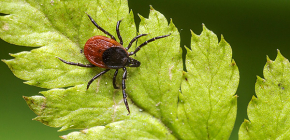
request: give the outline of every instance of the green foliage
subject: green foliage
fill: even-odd
[[[127,1],[114,2],[104,0],[106,1],[95,1],[80,3],[77,6],[75,2],[59,2],[51,3],[48,1],[42,3],[37,1],[29,1],[29,3],[19,1],[1,2],[2,13],[6,13],[11,15],[3,16],[1,18],[1,27],[0,35],[3,40],[18,45],[40,47],[29,52],[23,52],[11,55],[16,58],[13,60],[6,61],[7,64],[16,76],[24,80],[27,80],[27,84],[33,85],[44,88],[55,88],[79,85],[85,83],[98,72],[103,70],[96,68],[95,70],[72,66],[69,66],[64,64],[55,57],[57,56],[69,61],[83,63],[89,63],[81,52],[85,43],[90,37],[97,35],[105,35],[95,27],[88,18],[85,12],[91,15],[104,28],[116,36],[115,27],[118,20],[123,19],[120,29],[123,37],[127,39],[124,42],[125,46],[129,43],[130,39],[136,36],[136,29],[133,17],[133,13],[128,13],[129,9],[127,5]],[[104,10],[101,10],[104,5],[111,7]],[[116,10],[112,10],[116,6],[120,7]],[[18,8],[12,8],[14,7],[18,7],[17,4],[22,6]],[[66,13],[71,10],[70,14]]]
[[[123,121],[120,121],[109,124],[105,126],[101,126],[93,127],[89,129],[82,130],[81,132],[73,132],[67,135],[63,136],[61,136],[61,138],[71,140],[76,140],[74,139],[83,140],[89,140],[98,138],[99,139],[135,139],[164,139],[168,140],[175,139],[164,126],[160,125],[159,121],[149,116],[145,117],[147,115],[140,115],[142,116],[138,116],[131,119],[127,119]]]
[[[290,139],[289,129],[290,121],[289,117],[290,113],[289,105],[289,100],[290,96],[288,87],[290,86],[290,64],[288,60],[282,56],[279,50],[277,57],[275,61],[270,60],[267,56],[267,62],[264,68],[263,72],[265,79],[260,78],[262,77],[257,77],[257,81],[255,87],[257,97],[254,96],[249,104],[248,109],[248,114],[249,120],[245,120],[243,124],[241,125],[239,133],[239,139],[244,140],[250,140],[254,139],[258,140],[269,139]]]
[[[180,102],[178,111],[180,115],[178,122],[181,122],[185,125],[180,125],[176,128],[178,132],[184,135],[183,139],[202,139],[206,138],[211,139],[228,139],[234,125],[237,109],[237,96],[234,96],[238,86],[239,78],[239,72],[236,64],[232,59],[232,52],[229,45],[222,36],[221,40],[219,43],[216,35],[204,26],[203,31],[200,36],[198,36],[192,32],[191,46],[191,50],[187,49],[186,66],[188,72],[184,73],[181,89],[182,92],[179,97]]]
[[[231,48],[223,37],[219,43],[216,35],[204,27],[202,34],[198,36],[192,33],[191,50],[187,50],[186,64],[187,72],[183,72],[179,33],[172,21],[168,22],[163,15],[151,7],[148,20],[140,15],[141,21],[138,34],[149,33],[147,37],[142,37],[133,46],[130,51],[134,50],[136,46],[153,37],[172,33],[169,37],[157,40],[147,45],[133,57],[141,62],[141,66],[136,68],[128,68],[127,91],[131,114],[127,116],[127,112],[123,102],[121,90],[113,88],[112,83],[113,71],[108,72],[93,82],[89,90],[86,90],[86,84],[92,77],[104,69],[98,68],[86,68],[68,65],[61,62],[56,57],[69,61],[87,64],[89,63],[81,51],[86,41],[91,37],[97,35],[105,35],[92,24],[85,13],[90,14],[99,25],[116,37],[116,24],[118,20],[123,19],[120,28],[125,47],[137,33],[133,12],[129,12],[127,1],[123,0],[116,1],[110,0],[84,1],[75,2],[71,1],[31,1],[10,1],[0,2],[0,12],[8,15],[0,16],[0,36],[3,40],[17,45],[39,47],[29,52],[21,52],[13,55],[14,59],[4,61],[16,76],[26,81],[27,84],[45,88],[50,90],[40,92],[43,96],[24,97],[28,105],[38,116],[33,119],[52,127],[61,127],[60,131],[71,129],[86,129],[79,132],[74,132],[61,137],[65,139],[91,139],[95,138],[104,139],[114,138],[131,139],[227,139],[233,127],[236,115],[237,101],[235,94],[238,85],[239,77],[238,68],[232,58]],[[117,83],[120,88],[121,74],[119,74]]]

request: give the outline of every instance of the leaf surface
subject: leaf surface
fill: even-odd
[[[27,84],[44,88],[49,90],[40,92],[43,96],[24,97],[28,105],[38,116],[33,119],[52,127],[61,127],[60,131],[71,129],[85,129],[80,132],[73,132],[60,138],[67,139],[91,139],[95,138],[104,139],[203,139],[223,139],[228,138],[233,127],[236,114],[236,98],[235,94],[239,78],[237,66],[232,59],[231,49],[228,43],[223,39],[218,43],[216,35],[205,28],[200,36],[193,34],[191,48],[188,52],[186,62],[187,72],[183,72],[182,59],[182,54],[180,46],[180,35],[172,20],[168,21],[162,14],[150,7],[150,13],[148,19],[140,15],[141,21],[137,32],[134,20],[133,11],[129,12],[129,8],[126,0],[68,1],[11,1],[0,1],[0,13],[8,14],[0,17],[0,36],[3,40],[17,45],[34,47],[36,48],[30,51],[13,54],[14,59],[4,61],[16,76],[24,80]],[[123,19],[120,26],[120,31],[125,48],[137,34],[149,34],[138,39],[137,43],[133,44],[129,52],[134,51],[137,46],[154,37],[171,34],[170,36],[151,42],[142,48],[133,58],[141,62],[141,67],[128,67],[128,76],[126,82],[126,87],[131,114],[127,116],[127,111],[123,103],[122,90],[114,89],[112,85],[113,69],[93,82],[88,90],[86,90],[87,82],[94,76],[105,69],[99,68],[87,68],[68,65],[60,61],[56,57],[72,62],[89,64],[83,53],[83,46],[90,37],[97,35],[106,35],[94,26],[85,13],[89,13],[99,25],[117,38],[116,27],[117,21]],[[121,69],[117,78],[117,86],[121,87],[122,75]]]
[[[274,61],[270,60],[267,56],[267,62],[263,70],[264,78],[258,77],[256,82],[255,89],[257,97],[253,96],[253,97],[248,106],[248,114],[249,120],[245,120],[241,126],[239,132],[239,139],[243,140],[252,139],[262,140],[263,139],[290,139],[289,127],[290,123],[289,114],[290,116],[289,102],[290,96],[289,91],[290,83],[289,79],[290,75],[290,64],[288,60],[278,51],[278,55]]]
[[[44,88],[54,88],[65,87],[83,84],[85,83],[97,73],[103,70],[99,68],[91,69],[67,65],[58,60],[56,56],[68,61],[89,64],[82,52],[85,42],[91,37],[97,35],[105,35],[95,27],[88,18],[85,12],[91,15],[102,27],[116,36],[116,32],[115,30],[117,21],[123,19],[120,29],[127,32],[122,32],[123,38],[132,38],[136,36],[136,29],[133,17],[133,13],[128,13],[127,1],[121,1],[115,2],[108,0],[100,0],[98,1],[78,1],[81,3],[59,1],[55,2],[51,1],[45,1],[41,2],[35,1],[19,1],[1,2],[1,12],[10,15],[1,16],[0,22],[1,28],[1,38],[11,43],[18,45],[40,47],[29,52],[23,52],[11,55],[16,59],[5,61],[16,76],[26,81],[27,84],[33,85]],[[130,40],[124,40],[124,45],[128,44]],[[111,7],[101,10],[104,5]],[[16,6],[20,5],[20,7],[15,9]],[[117,10],[112,10],[112,8],[117,8]]]
[[[178,112],[178,120],[175,121],[181,124],[173,126],[183,139],[228,139],[233,128],[236,116],[237,106],[237,97],[235,93],[237,89],[239,80],[239,73],[237,65],[232,59],[232,53],[230,45],[224,40],[222,35],[221,40],[218,44],[218,37],[204,26],[203,31],[200,36],[192,33],[191,44],[191,50],[187,49],[186,66],[187,72],[184,72],[179,99]]]
[[[157,139],[155,140],[164,139],[169,139],[167,140],[175,139],[166,129],[166,128],[162,126],[158,120],[151,117],[147,115],[142,115],[142,117],[140,116],[134,118],[134,119],[130,120],[128,119],[124,121],[115,122],[108,125],[104,126],[93,127],[89,129],[83,130],[80,132],[74,132],[64,136],[61,136],[61,138],[69,140],[73,140],[76,139],[81,140],[100,139]]]

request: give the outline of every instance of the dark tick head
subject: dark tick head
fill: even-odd
[[[129,63],[125,66],[132,67],[139,67],[141,63],[137,60],[133,59],[134,58],[129,57]]]

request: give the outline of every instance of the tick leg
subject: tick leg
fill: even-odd
[[[143,36],[149,35],[147,34],[141,34],[133,38],[127,47],[127,48],[124,49],[129,50],[131,46],[133,43],[134,42],[139,38]]]
[[[120,34],[119,27],[122,20],[119,20],[117,23],[116,30],[118,37],[120,41],[119,43],[122,45],[123,45],[123,41],[121,35]]]
[[[125,85],[125,81],[127,77],[127,71],[125,67],[123,69],[124,71],[122,81],[122,86],[123,100],[125,104],[127,111],[128,109],[128,114],[127,115],[131,114],[130,113],[129,105],[128,104],[127,99],[127,95],[125,91],[126,87]]]
[[[58,57],[57,56],[58,59],[65,63],[70,65],[74,65],[82,67],[97,67],[95,65],[89,64],[85,64],[70,62],[66,61]]]
[[[116,78],[118,73],[118,69],[116,69],[113,79],[113,85],[115,89],[119,89],[120,88],[116,86]]]
[[[90,15],[86,13],[90,19],[93,24],[100,30],[104,33],[109,36],[113,39],[116,40],[115,37],[101,27],[94,21]]]
[[[137,53],[141,48],[142,47],[146,45],[151,42],[156,40],[159,39],[170,36],[172,34],[167,34],[169,35],[158,36],[150,39],[146,41],[139,46],[138,46],[134,52],[130,52],[129,55],[129,56]]]
[[[90,85],[95,79],[109,71],[111,69],[107,69],[101,72],[95,76],[89,81],[87,85],[87,89],[88,89]]]

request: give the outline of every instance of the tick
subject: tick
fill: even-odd
[[[110,38],[103,36],[98,35],[92,37],[85,43],[84,50],[84,54],[87,59],[91,64],[83,64],[79,63],[69,62],[58,57],[58,59],[65,63],[70,65],[74,65],[82,67],[96,67],[105,68],[105,70],[101,72],[96,75],[89,81],[87,85],[87,90],[93,81],[99,77],[112,69],[116,69],[113,78],[113,87],[116,89],[120,89],[116,85],[116,79],[119,69],[123,69],[124,72],[122,78],[122,88],[123,100],[127,110],[130,115],[130,111],[129,106],[127,100],[127,95],[125,91],[126,88],[125,81],[127,77],[127,71],[126,67],[139,67],[141,63],[139,61],[132,58],[130,56],[135,54],[144,46],[153,41],[170,36],[170,34],[156,37],[150,39],[146,41],[140,45],[132,52],[127,53],[133,43],[139,38],[149,34],[142,34],[138,35],[132,39],[126,48],[123,47],[123,41],[119,29],[120,24],[122,20],[118,20],[116,27],[116,31],[120,42],[117,42],[115,37],[101,27],[93,20],[91,16],[87,14],[92,23],[100,30],[107,35],[111,37]]]

